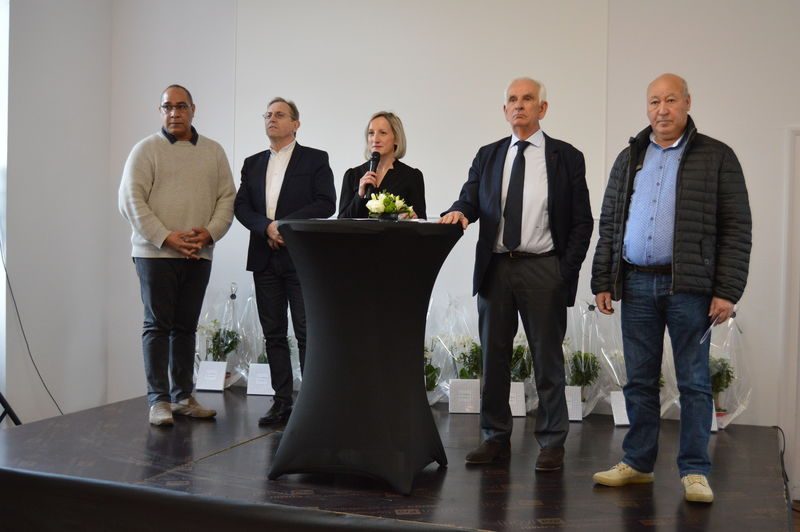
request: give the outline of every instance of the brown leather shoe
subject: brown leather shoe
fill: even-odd
[[[564,451],[564,447],[550,447],[546,448],[542,448],[535,464],[535,470],[540,471],[553,471],[561,469],[563,465]]]
[[[487,464],[503,460],[507,460],[510,456],[510,442],[484,441],[474,450],[468,453],[465,460],[467,464]]]

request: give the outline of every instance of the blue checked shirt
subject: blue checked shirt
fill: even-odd
[[[650,143],[647,149],[642,167],[637,173],[634,180],[634,188],[625,229],[623,258],[630,263],[641,266],[669,265],[672,261],[677,173],[685,145],[685,134],[670,147],[664,148],[655,143],[651,134]]]

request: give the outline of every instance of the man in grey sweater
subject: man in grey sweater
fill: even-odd
[[[224,236],[232,223],[235,188],[229,164],[223,148],[215,141],[199,135],[191,124],[196,107],[188,90],[180,85],[169,85],[161,95],[162,130],[136,143],[125,164],[119,192],[119,210],[132,226],[132,256],[140,282],[142,300],[144,305],[143,350],[150,408],[149,420],[152,425],[173,425],[173,414],[202,418],[214,417],[216,412],[201,406],[192,394],[196,328],[210,274],[214,243]]]

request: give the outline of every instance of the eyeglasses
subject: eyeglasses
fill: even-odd
[[[280,111],[278,111],[273,113],[271,112],[267,112],[262,115],[264,119],[268,120],[274,117],[279,120],[281,120],[285,118],[290,117],[288,114]]]
[[[173,111],[176,111],[180,113],[185,113],[190,110],[190,106],[183,102],[174,105],[170,104],[161,104],[159,107],[164,114],[168,114]]]

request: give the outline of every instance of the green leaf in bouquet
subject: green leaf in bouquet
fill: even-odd
[[[716,394],[725,391],[731,384],[735,377],[735,373],[733,368],[728,359],[715,357],[709,357],[709,372],[711,377],[712,393]]]
[[[481,347],[477,342],[471,341],[469,345],[457,356],[457,361],[461,367],[459,371],[459,378],[464,379],[478,379],[482,374],[482,351]]]
[[[721,413],[727,412],[721,401],[720,394],[727,389],[735,378],[735,373],[733,367],[728,359],[710,356],[709,361],[709,369],[711,380],[712,392],[715,410]]]
[[[218,329],[212,334],[210,345],[208,351],[211,356],[213,361],[225,361],[228,354],[237,348],[240,342],[240,336],[236,331],[229,329]]]
[[[425,368],[425,375],[426,391],[430,392],[434,390],[436,387],[440,373],[441,373],[441,369],[434,366],[428,361],[426,361]]]
[[[589,386],[595,382],[599,375],[600,365],[598,360],[595,354],[590,352],[574,351],[568,362],[570,378],[569,385],[574,386]]]
[[[531,376],[532,370],[532,361],[528,349],[526,345],[521,344],[515,346],[512,354],[511,367],[511,377],[513,382],[522,382]]]

